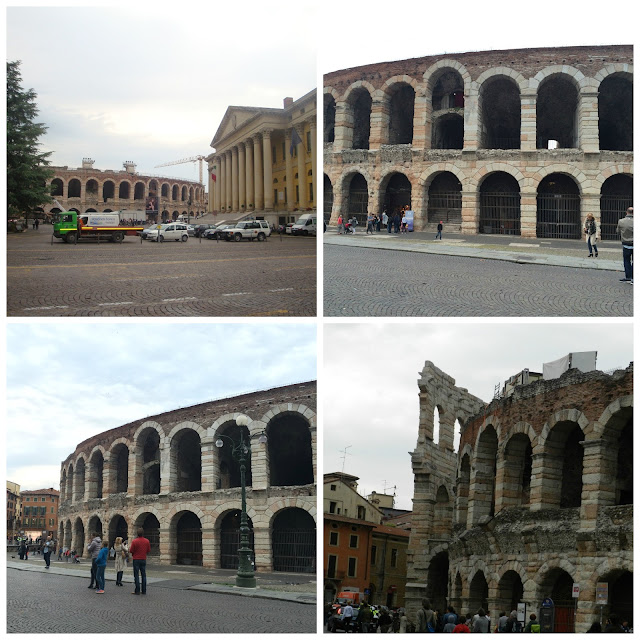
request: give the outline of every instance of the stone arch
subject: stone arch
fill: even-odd
[[[584,434],[589,424],[589,420],[581,411],[576,408],[569,408],[560,410],[554,413],[544,425],[538,437],[538,446],[533,453],[541,453],[546,444],[550,432],[557,423],[566,421],[575,422],[579,425]]]
[[[478,433],[474,450],[474,455],[471,461],[471,478],[469,504],[470,515],[473,524],[478,523],[481,518],[495,516],[497,455],[501,429],[499,420],[491,416],[486,418]]]
[[[181,505],[173,509],[169,521],[169,531],[170,563],[197,566],[203,566],[203,537],[205,526],[205,520],[200,508],[193,509],[191,505]]]
[[[469,177],[462,181],[464,191],[470,191],[477,192],[484,179],[490,175],[500,172],[506,173],[513,177],[518,183],[521,193],[523,192],[528,183],[528,179],[524,175],[517,167],[506,163],[498,162],[494,162],[489,166],[482,167]]]
[[[532,444],[532,448],[538,437],[533,427],[529,422],[520,421],[507,429],[507,434],[503,436],[500,444],[499,445],[499,454],[504,455],[508,440],[508,439],[517,434],[523,434],[527,436]]]
[[[91,450],[88,459],[89,478],[88,493],[88,498],[102,498],[104,495],[104,463],[107,452],[103,445],[96,445]],[[96,462],[99,465],[96,467]]]
[[[612,63],[606,65],[599,70],[593,77],[598,87],[602,82],[605,79],[609,76],[615,74],[625,74],[633,78],[633,65],[625,63]]]
[[[134,469],[136,492],[145,495],[152,495],[159,494],[161,490],[162,474],[162,452],[164,441],[164,433],[162,428],[156,421],[146,421],[136,431],[133,437],[135,461]]]
[[[378,207],[386,209],[390,215],[398,207],[404,207],[407,203],[411,208],[411,203],[414,197],[416,177],[408,174],[407,176],[407,172],[391,168],[387,168],[381,177],[378,189],[379,201]],[[407,185],[408,183],[409,189],[407,194]],[[395,186],[391,187],[392,183]]]
[[[585,435],[589,434],[591,439],[598,439],[603,437],[606,426],[609,423],[616,413],[625,408],[629,408],[633,409],[634,404],[633,399],[633,395],[627,395],[616,399],[606,407],[598,419],[589,425],[590,429],[586,427],[583,429]]]
[[[549,140],[554,140],[558,142],[560,148],[578,148],[580,139],[579,128],[580,82],[562,66],[557,65],[549,68],[543,78],[536,87],[536,149],[547,149]],[[574,69],[583,79],[584,75]]]
[[[471,92],[471,75],[464,65],[457,61],[452,59],[443,58],[427,68],[423,75],[423,80],[426,86],[426,97],[428,102],[429,97],[440,74],[437,72],[448,69],[452,69],[460,74],[463,81],[465,96]]]
[[[132,447],[130,441],[126,438],[122,437],[113,441],[109,448],[109,467],[108,476],[110,479],[110,485],[107,490],[111,493],[126,493],[129,489],[129,466]]]
[[[314,482],[313,432],[310,421],[305,414],[295,410],[287,404],[274,407],[263,417],[263,421],[266,425],[268,463],[270,486],[290,486],[310,484]]]
[[[558,173],[571,176],[575,181],[581,194],[589,194],[596,195],[600,192],[590,184],[590,181],[582,171],[573,165],[566,163],[559,163],[542,167],[531,177],[532,185],[536,188],[544,178],[554,173]]]
[[[86,465],[85,454],[81,452],[75,460],[75,471],[74,486],[75,484],[74,492],[76,501],[83,501],[85,498]]]
[[[169,446],[169,458],[170,462],[169,469],[170,491],[202,491],[202,442],[206,435],[206,429],[191,421],[184,421],[175,426],[168,435],[166,441]]]
[[[439,484],[435,494],[434,516],[432,534],[436,537],[450,537],[453,521],[454,501],[454,493],[444,484]]]
[[[118,185],[118,197],[121,199],[131,199],[131,182],[126,179],[122,179]]]
[[[373,101],[376,91],[372,84],[364,80],[359,80],[348,86],[342,97],[342,101],[347,101],[354,90],[361,88],[366,89],[369,93]]]
[[[240,462],[233,457],[232,446],[227,442],[227,438],[231,439],[236,447],[243,440],[246,444],[251,444],[251,427],[256,431],[252,421],[247,425],[239,426],[235,420],[240,414],[227,414],[225,422],[216,421],[216,428],[213,436],[214,444],[219,438],[223,443],[221,447],[216,447],[213,457],[214,475],[216,488],[227,489],[241,486],[242,472]],[[255,452],[247,461],[245,465],[245,486],[252,487],[252,476],[251,459],[255,456]]]
[[[314,573],[316,569],[316,517],[307,510],[297,506],[279,508],[269,520],[269,529],[271,536],[272,562],[274,571],[283,571],[299,573]]]
[[[382,111],[381,126],[382,124],[381,139],[384,144],[412,144],[414,137],[414,120],[416,101],[419,91],[418,81],[407,75],[398,75],[390,78],[384,83],[380,90],[376,92],[376,99],[381,105]]]
[[[566,75],[578,90],[582,89],[588,85],[588,78],[580,71],[576,68],[569,65],[551,65],[542,69],[531,78],[529,82],[531,88],[537,91],[542,83],[547,79],[555,75]]]
[[[489,79],[499,76],[504,76],[512,79],[516,84],[520,92],[521,93],[529,87],[529,81],[520,73],[506,66],[500,66],[488,69],[481,74],[474,82],[475,87],[472,86],[472,90],[475,88],[479,89]]]

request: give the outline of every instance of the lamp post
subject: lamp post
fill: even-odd
[[[215,443],[217,448],[222,448],[224,444],[222,438],[229,440],[231,444],[231,455],[240,465],[241,487],[241,510],[240,533],[240,547],[238,551],[239,564],[236,579],[236,587],[255,588],[256,584],[255,573],[251,561],[251,550],[249,546],[249,530],[246,509],[246,493],[245,478],[246,462],[250,460],[251,452],[251,446],[250,441],[245,443],[244,436],[241,430],[238,444],[229,436],[220,434]],[[247,426],[250,418],[242,414],[236,420],[236,424],[240,427]],[[260,444],[266,443],[267,438],[264,432],[257,438]]]

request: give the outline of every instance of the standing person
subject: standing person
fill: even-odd
[[[407,233],[407,222],[406,213],[407,212],[403,211],[401,221],[401,232],[403,233]]]
[[[378,621],[382,633],[389,633],[389,630],[392,624],[392,619],[387,608],[383,606],[382,611]]]
[[[589,253],[587,257],[593,257],[594,253],[596,258],[598,257],[597,240],[597,226],[593,214],[588,214],[585,221],[584,230],[587,240],[587,245]]]
[[[91,554],[92,562],[91,569],[91,573],[90,584],[87,588],[94,588],[94,583],[96,580],[96,561],[99,553],[101,549],[102,543],[101,539],[97,532],[92,535],[94,536],[89,545],[87,545],[87,549]],[[95,586],[96,590],[99,587]]]
[[[115,556],[116,586],[123,586],[122,579],[124,571],[126,567],[126,561],[128,553],[128,548],[125,540],[123,541],[122,537],[116,537],[114,544]]]
[[[442,221],[440,221],[437,227],[437,232],[435,238],[436,239],[442,239],[442,235],[443,225]]]
[[[372,617],[372,613],[369,607],[368,603],[364,602],[360,608],[359,612],[358,619],[361,625],[361,633],[369,633],[369,628],[371,623]]]
[[[482,606],[478,611],[476,616],[474,616],[471,632],[474,633],[486,633],[490,632],[490,618],[486,614]]]
[[[370,212],[367,215],[367,228],[366,233],[368,234],[369,233],[373,234],[373,216]]]
[[[342,215],[340,214],[338,218],[337,224],[338,226],[338,234],[342,234],[344,230],[343,221]]]
[[[349,602],[344,608],[343,613],[343,619],[345,631],[349,631],[348,630],[353,618],[353,608]]]
[[[103,594],[105,585],[105,575],[108,553],[109,553],[108,542],[105,540],[102,544],[101,548],[96,559],[96,584],[97,586],[96,593]]]
[[[36,217],[35,222],[35,229],[38,230],[39,228],[39,219],[40,218]]]
[[[130,545],[129,552],[133,560],[133,568],[135,588],[133,594],[137,595],[142,594],[146,594],[147,583],[146,578],[146,558],[151,549],[149,540],[144,537],[144,529],[141,527],[137,529],[137,536]],[[141,576],[141,585],[140,583]]]
[[[20,541],[19,552],[19,558],[24,561],[27,550],[26,544],[24,539]]]
[[[49,535],[46,540],[43,546],[43,554],[46,565],[46,569],[50,569],[50,562],[51,554],[53,550],[54,543],[51,535]]]
[[[435,624],[434,613],[430,605],[430,601],[425,597],[422,601],[422,607],[418,610],[416,618],[416,633],[423,633],[428,631],[428,626],[435,632]]]
[[[376,231],[380,233],[381,227],[382,216],[379,213],[376,218]]]
[[[525,626],[524,632],[529,633],[531,632],[536,633],[540,632],[540,625],[538,621],[537,622],[537,617],[535,613],[530,614],[530,618],[529,622]]]
[[[392,229],[393,223],[393,214],[389,215],[387,215],[387,230],[390,235]]]
[[[619,220],[616,231],[620,234],[622,242],[623,254],[623,260],[625,276],[620,282],[629,282],[633,285],[633,208],[629,207],[626,212],[626,217]]]

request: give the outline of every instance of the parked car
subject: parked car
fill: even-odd
[[[190,225],[186,225],[187,227],[188,235],[191,236],[195,236],[195,232],[196,230],[194,226]]]
[[[203,237],[209,239],[222,239],[223,233],[226,229],[234,228],[235,226],[234,224],[220,223],[222,224],[215,225],[214,228],[209,229],[204,232]]]
[[[211,229],[215,229],[216,225],[214,224],[200,224],[195,226],[195,237],[198,237],[203,236],[206,231]]]
[[[327,631],[334,633],[340,630],[353,633],[359,631],[359,626],[357,622],[358,611],[358,607],[353,607],[354,613],[352,620],[349,624],[345,623],[344,618],[343,607],[336,609],[327,623]]]
[[[142,231],[137,233],[143,238],[141,239],[149,239],[148,234],[153,231],[157,231],[158,224],[152,224],[151,226],[147,227]]]
[[[223,236],[226,241],[234,241],[238,242],[244,239],[251,241],[255,239],[259,241],[264,241],[271,233],[271,229],[268,223],[264,220],[248,220],[239,222],[232,229],[227,229],[223,232]]]
[[[172,223],[157,225],[157,228],[150,230],[146,237],[151,241],[158,241],[162,242],[170,240],[186,242],[189,236],[188,227],[185,223],[174,222]]]

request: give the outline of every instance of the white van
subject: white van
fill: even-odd
[[[317,231],[317,218],[316,214],[303,214],[296,222],[291,229],[292,235],[316,235]]]

